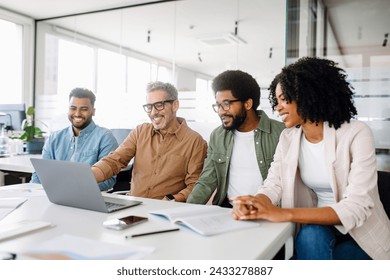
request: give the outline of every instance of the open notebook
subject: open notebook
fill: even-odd
[[[252,228],[259,226],[259,223],[252,221],[239,221],[232,218],[231,209],[224,208],[217,206],[195,205],[185,205],[187,206],[150,211],[149,213],[167,218],[169,220],[173,223],[185,226],[202,235],[208,236],[213,235],[220,234],[237,230]]]

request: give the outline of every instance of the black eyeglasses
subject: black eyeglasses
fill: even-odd
[[[146,113],[150,113],[152,111],[153,107],[158,111],[160,111],[164,109],[165,107],[165,103],[170,102],[168,103],[172,103],[176,100],[164,100],[166,101],[161,101],[150,104],[147,104],[143,105],[143,107]]]
[[[212,104],[212,107],[215,112],[218,113],[220,107],[221,109],[221,106],[223,110],[226,111],[230,109],[231,103],[242,101],[239,99],[235,99],[237,100],[224,100],[221,104],[215,103],[217,104]]]

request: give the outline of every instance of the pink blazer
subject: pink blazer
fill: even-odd
[[[342,225],[336,226],[340,232],[350,234],[364,251],[374,259],[390,259],[390,222],[379,199],[377,184],[377,174],[374,139],[371,130],[365,123],[358,121],[351,121],[351,123],[345,123],[338,129],[330,128],[328,123],[324,123],[324,136],[326,155],[325,155],[329,178],[336,202],[332,207],[340,218]],[[268,176],[258,191],[268,196],[274,204],[280,203],[283,208],[302,207],[316,207],[317,201],[315,193],[302,183],[298,168],[298,159],[300,147],[300,140],[302,133],[302,128],[290,128],[284,130],[281,135]]]

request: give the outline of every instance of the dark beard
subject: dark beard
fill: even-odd
[[[243,107],[240,113],[240,114],[234,116],[232,115],[227,115],[233,118],[233,122],[232,122],[231,126],[227,127],[224,126],[224,129],[229,130],[229,131],[236,130],[242,125],[245,120],[247,116],[247,113],[245,109]]]
[[[87,119],[87,121],[82,125],[74,126],[72,122],[72,126],[80,130],[83,130],[84,129],[91,123],[92,119],[91,117],[91,119]]]

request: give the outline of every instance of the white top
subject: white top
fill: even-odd
[[[263,179],[258,166],[256,155],[254,139],[254,131],[246,132],[240,132],[235,129],[233,139],[234,143],[229,170],[229,183],[227,196],[229,198],[244,195],[254,195],[257,193],[258,187],[262,185]]]
[[[334,197],[331,187],[329,179],[329,175],[326,169],[325,164],[324,141],[315,144],[310,142],[305,138],[304,134],[302,134],[301,141],[299,157],[299,168],[301,177],[304,184],[312,189],[316,194],[318,198],[318,203],[317,207],[322,207],[331,205],[336,203]]]

